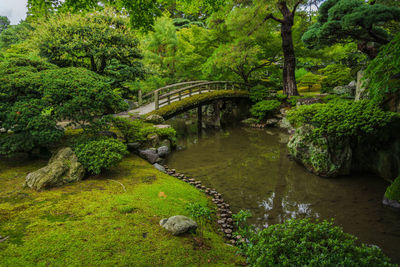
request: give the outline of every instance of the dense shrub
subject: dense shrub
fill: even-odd
[[[269,95],[270,94],[268,88],[262,85],[256,85],[250,89],[250,98],[252,101],[252,102],[256,103],[260,101],[265,100]]]
[[[307,87],[309,92],[312,88],[320,84],[322,79],[322,76],[314,74],[310,72],[308,72],[299,79],[298,78],[299,83],[298,86],[301,87]]]
[[[310,124],[314,126],[313,134],[317,137],[321,136],[361,138],[367,136],[375,136],[387,125],[394,120],[396,114],[382,111],[375,103],[366,100],[356,102],[350,101],[341,101],[325,104],[315,104],[307,106],[301,106],[288,112],[287,117],[290,123],[298,126],[302,124]]]
[[[58,122],[67,120],[74,124],[89,125],[105,114],[118,112],[128,107],[122,98],[111,89],[107,79],[86,69],[78,68],[60,68],[48,63],[40,58],[20,56],[9,56],[0,63],[0,128],[5,129],[4,133],[0,133],[0,154],[11,155],[18,152],[29,152],[36,147],[45,146],[60,140],[63,135],[63,129],[57,126]]]
[[[394,181],[387,189],[385,193],[385,197],[390,200],[395,200],[400,202],[400,177],[399,177],[394,180]]]
[[[345,66],[346,65],[336,64],[331,64],[333,65],[329,65],[323,69],[320,70],[320,73],[324,76],[322,80],[322,87],[321,91],[324,92],[331,92],[334,87],[339,86],[347,85],[352,79],[351,73],[351,69]]]
[[[263,100],[265,101],[261,101],[252,106],[252,109],[251,107],[250,111],[252,115],[260,120],[261,120],[271,115],[275,112],[277,111],[281,104],[281,102],[277,100]]]
[[[113,121],[114,126],[120,131],[124,138],[126,142],[139,142],[141,143],[146,141],[149,134],[156,134],[162,139],[166,139],[170,140],[173,145],[176,141],[176,131],[172,128],[157,128],[150,124],[147,124],[140,120],[131,120],[123,118],[115,117]]]
[[[100,174],[103,169],[106,169],[115,165],[128,153],[126,145],[116,139],[103,137],[91,140],[77,145],[74,149],[80,163],[82,163],[87,170],[95,174]]]
[[[243,251],[247,255],[248,263],[252,266],[393,266],[388,259],[377,246],[357,245],[355,237],[349,234],[344,233],[342,229],[336,226],[331,222],[325,221],[318,223],[314,223],[307,219],[301,220],[289,220],[282,224],[272,225],[256,234],[250,236],[248,245],[244,246]]]

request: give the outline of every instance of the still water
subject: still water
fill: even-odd
[[[259,227],[265,227],[269,225],[279,223],[291,218],[312,218],[327,219],[334,218],[336,224],[342,227],[346,231],[358,237],[361,242],[378,245],[396,263],[400,263],[400,213],[381,206],[381,199],[389,183],[375,176],[367,174],[360,174],[331,179],[320,178],[308,172],[301,166],[287,157],[286,144],[289,136],[277,130],[262,130],[237,127],[205,133],[199,139],[195,125],[188,125],[184,121],[174,120],[170,122],[179,133],[178,144],[185,149],[173,153],[168,160],[168,166],[195,178],[208,187],[215,188],[231,206],[232,212],[237,212],[242,209],[250,210],[254,216],[250,222]]]

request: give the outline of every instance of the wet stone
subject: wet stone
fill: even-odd
[[[231,234],[232,232],[232,230],[230,229],[226,229],[223,231],[227,234]]]

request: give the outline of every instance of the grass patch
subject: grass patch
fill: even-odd
[[[185,98],[180,101],[172,102],[170,105],[164,106],[157,110],[151,112],[147,115],[155,114],[159,115],[165,118],[169,118],[174,114],[186,110],[191,107],[194,107],[201,103],[213,100],[216,100],[229,97],[229,98],[240,97],[249,97],[249,92],[244,90],[218,90],[220,91],[215,91],[199,94],[194,95],[190,97]]]
[[[0,236],[10,236],[7,241],[0,243],[0,266],[180,266],[207,265],[216,266],[242,264],[245,260],[236,254],[237,249],[224,244],[222,236],[216,233],[216,225],[209,225],[203,233],[207,249],[201,249],[195,245],[194,235],[174,237],[159,226],[159,220],[175,215],[189,215],[185,207],[190,203],[199,203],[203,205],[212,205],[208,199],[194,188],[179,180],[159,172],[152,166],[138,157],[130,155],[116,167],[97,176],[93,176],[86,180],[47,191],[39,192],[21,188],[26,174],[45,165],[46,161],[33,161],[22,163],[5,159],[0,162]],[[119,182],[125,186],[125,192]]]

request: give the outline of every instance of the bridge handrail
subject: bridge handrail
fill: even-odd
[[[158,109],[161,104],[166,104],[166,103],[170,104],[170,97],[174,95],[179,95],[174,99],[178,98],[180,100],[182,97],[181,91],[182,92],[189,90],[189,93],[184,94],[183,96],[190,95],[193,93],[192,90],[194,88],[200,88],[197,93],[201,93],[202,90],[201,87],[207,86],[206,90],[210,91],[213,90],[219,90],[222,88],[213,88],[213,89],[208,86],[213,85],[225,84],[225,89],[229,89],[226,87],[229,85],[233,85],[233,89],[235,89],[234,85],[238,84],[243,85],[248,89],[248,85],[242,82],[228,81],[193,81],[191,82],[185,82],[169,85],[158,89],[147,94],[143,96],[140,89],[138,96],[139,100],[139,106],[142,105],[144,98],[148,98],[150,96],[154,96],[155,108]],[[167,92],[163,94],[159,94],[164,90],[176,87],[182,86],[185,85],[190,85]],[[160,100],[164,99],[168,97],[168,101],[160,103]],[[240,87],[239,90],[243,90]]]
[[[211,82],[206,82],[197,84],[182,88],[174,90],[162,95],[159,95],[159,99],[162,99],[167,97],[178,93],[190,89],[203,86],[206,85],[226,83],[226,84],[231,83],[240,84],[239,82],[221,81],[209,81]]]

